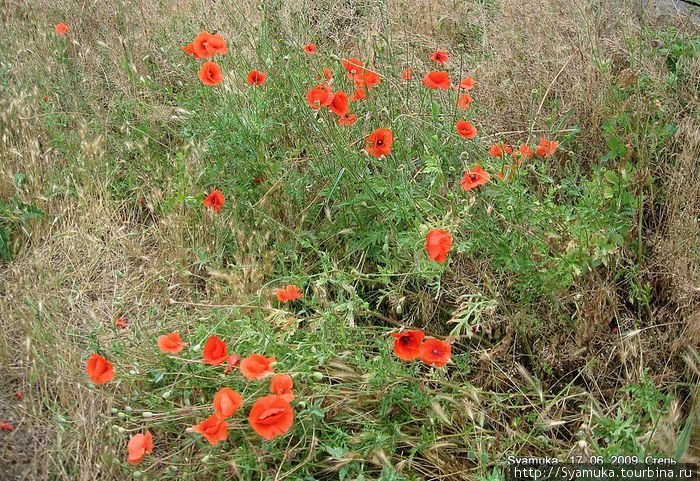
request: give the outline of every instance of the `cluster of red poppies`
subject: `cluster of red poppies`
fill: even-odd
[[[377,87],[382,83],[382,76],[367,66],[356,57],[340,60],[354,89],[351,96],[342,90],[336,91],[332,90],[333,71],[324,66],[320,77],[325,81],[310,88],[306,96],[309,106],[316,110],[326,107],[338,116],[338,124],[347,126],[356,123],[357,115],[350,113],[350,102],[366,100],[368,91]],[[517,168],[525,159],[532,158],[535,152],[539,157],[548,157],[556,151],[559,143],[542,137],[535,150],[523,143],[516,152],[507,144],[493,144],[488,151],[497,158],[512,154],[513,162],[509,164],[504,163],[496,176],[503,180],[515,174]],[[197,59],[211,58],[217,55],[225,55],[228,51],[225,39],[220,35],[203,31],[192,42],[181,49]],[[365,152],[374,157],[390,156],[394,141],[392,129],[378,128],[365,137]],[[481,165],[476,164],[464,172],[460,184],[463,190],[469,191],[487,183],[490,179],[489,173]],[[448,90],[453,87],[448,71],[430,70],[421,80],[426,87],[433,90]],[[459,92],[456,103],[458,109],[467,110],[474,99],[468,94],[477,84],[469,75],[454,86]],[[220,68],[215,62],[207,61],[201,67],[199,77],[204,85],[216,85],[224,80]],[[220,212],[225,203],[224,194],[219,190],[214,190],[204,198],[204,206],[214,212]],[[463,138],[474,139],[479,131],[469,120],[458,120],[455,125],[456,132]],[[265,72],[254,70],[248,73],[247,83],[252,86],[260,86],[267,80]],[[442,252],[448,243],[443,234],[440,251],[433,255],[427,245],[436,245],[426,240],[426,245],[430,258],[440,263],[444,262]],[[443,66],[449,61],[449,52],[438,50],[431,54],[430,59]],[[307,44],[302,49],[309,55],[314,55],[318,52],[315,44]],[[410,67],[401,72],[401,80],[412,80],[413,72]],[[55,26],[56,34],[65,35],[68,31],[67,25],[60,23]]]
[[[517,173],[517,167],[522,164],[524,159],[530,159],[535,155],[545,158],[551,156],[556,150],[559,144],[559,141],[551,141],[542,136],[535,149],[526,144],[521,144],[516,152],[510,144],[494,144],[489,147],[489,154],[493,157],[504,158],[508,155],[512,155],[513,162],[509,164],[504,163],[500,171],[496,174],[498,178],[502,180]]]
[[[203,351],[203,364],[215,366],[226,364],[224,374],[228,373],[237,367],[245,378],[253,381],[272,376],[269,390],[271,394],[257,399],[253,404],[247,417],[252,428],[265,439],[270,440],[287,432],[293,423],[294,413],[290,403],[295,397],[292,391],[294,380],[287,374],[274,374],[275,358],[253,353],[242,360],[235,354],[229,354],[225,342],[216,336],[210,336],[205,343]],[[243,404],[243,397],[231,388],[223,387],[217,392],[213,400],[214,413],[200,423],[192,427],[192,431],[202,434],[210,444],[215,445],[228,438],[228,424],[226,419],[232,416]],[[104,384],[113,380],[116,373],[111,362],[94,352],[87,361],[86,370],[93,383]],[[146,453],[151,453],[153,446],[152,434],[147,431],[132,437],[128,445],[128,463],[138,464]],[[157,343],[159,350],[165,354],[174,355],[184,350],[184,344],[178,331],[159,336]]]
[[[270,386],[271,395],[261,397],[255,401],[248,415],[248,420],[252,428],[265,439],[270,440],[287,432],[293,423],[294,413],[290,403],[295,397],[292,391],[294,380],[287,374],[274,374],[273,366],[276,358],[253,354],[241,360],[237,354],[229,354],[225,342],[216,336],[209,336],[203,348],[203,364],[215,366],[226,364],[223,374],[227,374],[237,367],[245,378],[252,380],[259,380],[272,375]],[[224,387],[217,392],[213,400],[214,414],[191,428],[192,432],[201,433],[210,444],[215,445],[228,438],[228,424],[226,419],[232,416],[243,404],[243,397],[234,390]],[[86,364],[86,372],[94,384],[104,384],[114,380],[115,370],[113,364],[103,356],[92,353]],[[127,446],[129,464],[139,464],[147,452],[151,454],[153,447],[153,438],[150,431],[133,435]],[[174,355],[180,353],[184,348],[184,344],[178,331],[160,336],[157,341],[158,349],[165,354]],[[278,301],[284,303],[293,301],[303,297],[303,293],[298,286],[291,284],[274,291]],[[124,319],[120,318],[115,321],[115,326],[125,330],[128,326]]]
[[[225,55],[228,51],[225,40],[220,34],[214,34],[204,31],[199,34],[191,43],[181,48],[188,54],[198,59],[206,59],[214,57],[216,55]],[[199,79],[205,85],[216,85],[223,81],[223,77],[220,66],[216,63],[212,61],[207,61],[202,64],[199,73]]]
[[[271,375],[270,395],[257,399],[249,411],[248,421],[255,431],[267,440],[287,432],[293,423],[294,411],[289,403],[294,399],[292,378],[286,374],[273,374],[274,357],[253,354],[242,360],[235,354],[229,354],[225,342],[212,335],[205,344],[203,352],[203,363],[215,366],[226,364],[224,374],[238,367],[246,379],[258,380]],[[352,95],[332,88],[333,71],[324,66],[318,76],[322,81],[309,89],[306,96],[309,107],[317,111],[325,107],[338,117],[337,122],[343,126],[353,125],[357,120],[357,115],[350,112],[350,102],[365,101],[369,91],[382,84],[382,76],[355,57],[340,61],[353,88]],[[398,358],[407,361],[418,359],[431,366],[443,368],[451,359],[451,346],[448,342],[426,337],[423,331],[414,329],[390,334],[394,339],[393,351]],[[243,404],[242,395],[225,386],[217,392],[213,400],[214,414],[190,429],[200,433],[213,445],[228,438],[228,421]],[[516,151],[508,144],[492,144],[488,152],[492,157],[505,158],[512,155],[513,163],[505,163],[496,176],[505,180],[523,161],[534,156],[548,157],[556,151],[559,143],[543,137],[535,149],[524,143]],[[220,35],[204,31],[181,50],[197,59],[210,59],[228,52],[225,39]],[[430,259],[441,264],[445,262],[453,243],[451,233],[441,229],[431,229],[426,236],[425,248]],[[365,137],[365,152],[372,157],[381,158],[391,154],[394,141],[392,130],[388,128],[378,128]],[[86,370],[93,383],[102,384],[112,381],[116,375],[112,363],[98,354],[91,354],[86,365]],[[137,464],[154,448],[152,434],[147,431],[131,438],[128,445],[128,463]],[[465,171],[460,183],[463,191],[470,191],[489,182],[490,174],[479,165],[475,165]],[[431,70],[421,79],[424,86],[432,90],[448,90],[453,87],[448,71]],[[213,86],[223,82],[222,70],[216,62],[206,60],[199,69],[199,79],[204,85]],[[458,93],[456,107],[461,110],[468,110],[473,100],[469,93],[476,83],[472,77],[466,77],[454,86]],[[184,345],[178,331],[158,337],[158,347],[164,353],[173,355],[182,351]],[[224,194],[219,190],[214,190],[203,199],[204,207],[216,213],[220,212],[225,204]],[[304,296],[301,289],[295,285],[289,285],[274,291],[279,302],[291,302]],[[476,128],[469,120],[458,120],[454,126],[458,135],[467,139],[475,139],[478,133]],[[247,76],[247,83],[253,87],[263,85],[268,77],[264,72],[253,70]],[[449,53],[438,49],[431,54],[431,59],[442,66],[449,61]],[[70,29],[64,22],[54,26],[57,35],[67,35]],[[302,48],[307,55],[315,55],[317,51],[315,44],[307,44]],[[402,81],[410,81],[413,75],[412,68],[407,68],[401,74]],[[122,329],[127,328],[126,322],[121,318],[115,323]],[[0,424],[0,429],[8,429],[6,425]]]
[[[527,144],[521,144],[516,152],[509,144],[494,144],[489,147],[489,154],[493,157],[503,158],[507,155],[512,155],[513,163],[503,165],[502,169],[495,175],[501,180],[517,173],[517,167],[522,164],[523,160],[532,158],[535,154],[541,157],[548,157],[554,153],[558,147],[559,141],[552,141],[542,138],[534,150]],[[445,262],[453,243],[452,234],[442,229],[432,229],[426,234],[425,249],[430,259],[441,264]],[[490,180],[490,175],[480,165],[476,165],[465,172],[460,182],[463,190],[468,191],[485,184]]]
[[[314,111],[326,107],[338,117],[338,123],[345,126],[355,124],[358,115],[350,113],[350,102],[365,100],[369,91],[379,86],[382,82],[382,76],[366,66],[359,58],[348,58],[341,61],[347,77],[351,81],[354,91],[350,97],[344,90],[334,91],[331,84],[333,80],[333,72],[325,66],[319,75],[324,81],[311,87],[306,94],[307,103]],[[505,158],[506,155],[512,155],[513,163],[504,163],[496,176],[502,180],[514,175],[524,159],[530,159],[536,154],[541,157],[548,157],[556,151],[559,142],[549,140],[543,137],[535,149],[524,143],[515,151],[509,144],[493,144],[489,149],[490,156]],[[425,248],[430,259],[440,263],[444,263],[451,248],[453,240],[450,233],[441,229],[431,229],[426,236]],[[390,155],[394,144],[393,131],[388,128],[378,128],[365,137],[365,150],[370,156],[380,158]],[[476,164],[470,168],[466,169],[460,181],[462,190],[470,191],[488,183],[492,176],[480,165]],[[183,49],[198,58],[204,55],[214,55],[218,48],[225,48],[225,42],[217,37],[213,47],[207,45],[208,34],[203,31],[194,42]],[[431,70],[422,79],[422,83],[428,88],[434,90],[449,90],[452,86],[448,71]],[[467,92],[475,88],[476,82],[472,77],[465,77],[453,87],[459,92],[456,104],[458,109],[467,110],[474,99]],[[204,206],[214,212],[220,212],[225,202],[223,193],[219,190],[214,190],[204,198]],[[471,139],[476,138],[477,130],[469,120],[458,120],[455,126],[457,132],[462,138]],[[431,54],[431,59],[442,66],[449,61],[449,53],[438,49]],[[252,71],[247,78],[250,85],[261,85],[267,77],[262,72]],[[307,54],[314,55],[318,52],[315,44],[306,44],[303,49]],[[401,79],[405,81],[411,80],[413,73],[410,67],[401,72]]]
[[[421,330],[414,329],[389,334],[394,338],[393,351],[398,358],[405,361],[412,361],[418,359],[427,364],[434,367],[443,367],[451,360],[451,347],[450,343],[430,337],[426,338],[425,333]]]
[[[331,84],[333,77],[332,71],[326,67],[323,68],[323,77],[326,81],[310,88],[306,96],[307,102],[312,109],[317,110],[325,107],[338,116],[338,124],[346,126],[354,124],[358,116],[350,113],[349,102],[367,99],[367,92],[381,84],[381,76],[375,72],[366,68],[361,60],[354,58],[341,60],[347,76],[354,88],[352,96],[341,90],[333,91]],[[315,54],[316,50],[315,45],[309,44],[304,48],[307,53]],[[367,151],[372,155],[379,156],[388,154],[392,148],[389,144],[388,150],[385,146],[386,153]]]
[[[225,55],[228,51],[225,40],[220,34],[212,34],[203,30],[189,45],[181,47],[184,52],[198,59],[205,59],[214,57],[216,55]],[[198,75],[201,82],[205,85],[213,86],[223,82],[223,77],[221,69],[219,65],[212,61],[207,61],[202,64]],[[253,70],[247,75],[247,83],[252,86],[257,86],[261,85],[265,82],[267,77],[264,72]]]

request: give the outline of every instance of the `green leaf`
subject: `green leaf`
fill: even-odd
[[[10,234],[8,230],[0,226],[0,256],[8,262],[12,260],[12,254],[10,240]]]
[[[32,205],[18,202],[17,207],[19,214],[20,219],[24,222],[31,220],[42,218],[45,216],[44,212],[38,208]]]
[[[691,435],[695,422],[696,418],[692,412],[688,415],[684,427],[679,436],[677,442],[675,449],[675,460],[680,461],[686,453],[689,447]]]
[[[342,447],[336,447],[326,446],[325,449],[334,459],[338,460],[342,459],[346,452],[346,449]]]
[[[26,175],[22,173],[18,172],[14,175],[13,179],[13,183],[16,190],[20,190],[25,182],[26,180]]]
[[[164,377],[165,374],[165,370],[155,370],[151,372],[151,374],[152,382],[156,384],[160,383]]]

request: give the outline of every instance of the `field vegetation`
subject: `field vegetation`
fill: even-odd
[[[700,462],[700,35],[688,16],[653,16],[636,2],[597,0],[468,0],[463,2],[404,0],[264,0],[257,2],[196,0],[99,2],[0,0],[0,435],[0,480],[500,480],[507,457],[655,456]],[[200,59],[195,40],[203,32],[219,35],[226,44]],[[264,415],[254,420],[255,403],[270,396]],[[425,333],[406,341],[396,337],[413,329]],[[212,431],[200,424],[211,415]],[[280,433],[265,424],[272,416]]]

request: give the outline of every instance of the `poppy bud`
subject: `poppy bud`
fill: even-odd
[[[155,415],[151,412],[147,412],[147,411],[142,413],[142,417],[147,418],[151,418]]]
[[[126,416],[127,415],[123,412],[117,412],[117,417],[121,419],[124,419]]]
[[[317,371],[313,371],[311,377],[316,381],[321,381],[323,378],[323,374]]]
[[[128,406],[127,405],[124,409],[127,413],[131,413],[133,411],[132,407]]]
[[[112,408],[111,411],[112,414],[116,414],[118,411],[118,409],[114,408]]]
[[[119,426],[117,429],[117,430],[119,433],[123,433],[127,431],[126,430],[124,427]]]
[[[210,459],[210,455],[205,455],[201,460],[202,463],[207,463]]]
[[[171,395],[171,391],[165,391],[161,396],[162,398],[168,400]]]

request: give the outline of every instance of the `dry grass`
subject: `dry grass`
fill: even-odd
[[[10,474],[1,479],[120,479],[104,459],[113,451],[109,413],[114,401],[85,387],[82,370],[88,333],[102,325],[101,343],[116,335],[111,322],[120,315],[154,333],[159,318],[168,315],[172,300],[233,304],[262,289],[269,261],[258,245],[239,232],[239,264],[247,267],[233,273],[202,270],[189,247],[193,243],[206,244],[207,226],[192,232],[185,211],[156,219],[151,208],[161,200],[159,191],[144,179],[142,204],[114,200],[103,165],[122,147],[109,145],[113,125],[115,98],[135,98],[147,106],[142,115],[167,133],[178,110],[132,79],[144,75],[161,84],[176,86],[185,79],[181,69],[168,64],[157,43],[181,45],[186,32],[207,26],[232,33],[260,18],[259,11],[250,1],[227,9],[207,0],[94,2],[3,0],[0,4],[5,55],[0,69],[17,97],[0,99],[0,199],[12,195],[12,173],[22,171],[27,179],[20,197],[38,204],[48,217],[30,225],[20,238],[21,249],[16,260],[0,268],[0,419],[14,422],[23,435],[0,436],[0,470]],[[578,141],[592,156],[601,151],[600,127],[609,115],[598,96],[608,86],[640,71],[658,80],[663,66],[631,64],[627,45],[652,18],[639,19],[633,8],[623,2],[596,1],[446,2],[348,0],[336,8],[335,1],[280,1],[279,29],[297,44],[297,22],[304,21],[331,46],[347,52],[371,52],[377,35],[386,35],[416,52],[439,46],[460,53],[481,86],[482,123],[490,128],[484,135],[511,141],[531,135],[549,119],[556,129],[577,124],[583,132]],[[553,378],[568,383],[574,371],[581,371],[592,397],[605,404],[623,381],[638,380],[643,369],[651,367],[659,383],[690,369],[680,358],[700,345],[697,311],[700,301],[700,175],[697,165],[700,149],[697,91],[678,105],[679,128],[668,165],[650,165],[651,174],[664,177],[665,200],[655,209],[648,205],[649,227],[642,233],[653,254],[647,267],[659,300],[647,327],[652,330],[620,340],[602,336],[612,315],[622,324],[629,313],[610,279],[594,279],[579,289],[581,331],[577,339],[554,333],[552,341],[527,347],[552,365]],[[60,71],[51,25],[64,19],[75,33],[68,54],[77,72],[73,96],[48,99],[74,115],[65,127],[84,131],[71,157],[48,147],[48,133],[42,119],[41,98],[32,79],[48,79]],[[474,384],[488,390],[528,377],[510,358],[521,342],[504,320],[494,317],[484,321],[495,344],[483,348],[482,372],[476,372]],[[448,445],[423,453],[425,465],[446,472],[458,447]],[[480,283],[478,266],[471,265],[446,295],[459,298],[466,282]],[[465,397],[466,421],[475,416],[500,417]],[[564,402],[555,399],[547,406],[552,420],[572,415]],[[82,119],[105,128],[99,135],[76,120],[87,110],[97,118]],[[609,361],[600,374],[585,363],[592,355]],[[195,173],[200,146],[190,145],[187,156]],[[677,426],[683,418],[677,406],[664,426]],[[670,447],[676,441],[671,429],[659,433]],[[672,346],[673,359],[666,357],[658,342]],[[430,319],[435,305],[427,302],[421,314]],[[191,308],[189,316],[206,315],[207,307]],[[693,30],[683,19],[675,19],[681,29]],[[14,400],[15,389],[24,391],[24,401]],[[690,85],[699,86],[697,65]],[[596,65],[608,62],[612,67],[603,73]],[[562,360],[561,351],[579,352]],[[70,175],[55,180],[71,164]],[[129,64],[119,63],[125,53]]]

